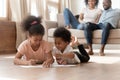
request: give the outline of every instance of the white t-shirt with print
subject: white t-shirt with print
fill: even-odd
[[[53,49],[52,54],[55,55],[56,53],[59,54],[57,53],[62,54],[66,54],[72,52],[73,52],[73,48],[69,45],[68,45],[63,52],[63,53],[55,47]],[[72,64],[76,63],[80,63],[80,61],[76,54],[75,53],[75,57],[72,59],[68,59],[67,62],[71,64],[74,63]]]

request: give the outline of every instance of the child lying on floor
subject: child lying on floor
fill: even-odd
[[[56,60],[58,64],[62,65],[69,64],[74,64],[78,63],[82,62],[80,63],[88,62],[90,58],[83,46],[84,45],[79,44],[78,40],[75,41],[77,42],[73,41],[71,42],[75,42],[74,45],[76,44],[79,50],[80,51],[73,51],[73,50],[70,44],[71,40],[71,35],[70,31],[69,31],[63,27],[60,27],[56,29],[53,35],[54,36],[55,46],[53,49],[53,52],[52,52],[55,57]],[[73,36],[72,38],[74,38]]]
[[[50,66],[54,61],[52,54],[52,48],[48,42],[44,40],[43,41],[43,37],[45,32],[43,25],[41,23],[41,18],[33,16],[28,16],[23,22],[23,26],[22,26],[25,32],[26,31],[28,34],[28,39],[27,39],[21,43],[15,56],[14,63],[14,64],[19,65],[29,65],[42,64],[44,68],[45,67],[50,67]]]

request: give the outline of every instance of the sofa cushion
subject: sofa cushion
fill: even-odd
[[[110,32],[109,39],[116,38],[120,38],[120,34],[119,36],[120,32],[120,29],[112,29]],[[92,33],[94,34],[93,37],[94,38],[101,38],[101,36],[102,30],[96,30]]]
[[[84,31],[82,30],[70,29],[70,30],[72,34],[73,35],[79,38],[85,38],[84,35]],[[120,32],[120,29],[114,29],[110,31],[109,39],[110,38],[120,38],[120,34],[119,36]],[[93,32],[93,38],[97,38],[100,39],[101,38],[102,30],[96,30],[94,31]]]
[[[77,37],[78,38],[85,38],[84,33],[84,31],[82,30],[73,29],[69,29],[72,35]],[[117,38],[115,39],[120,38],[120,34],[119,36],[120,32],[120,29],[112,29],[110,32],[109,39],[115,38]],[[93,31],[93,38],[100,39],[101,38],[102,30],[97,30]],[[52,28],[48,30],[48,35],[49,37],[53,37],[53,35],[55,28]]]
[[[53,34],[56,28],[52,28],[48,29],[48,37],[53,37]]]
[[[77,37],[80,38],[84,38],[84,31],[82,30],[73,29],[69,29],[72,35]],[[48,35],[49,37],[53,37],[53,34],[56,28],[51,28],[49,29],[48,30]]]
[[[85,37],[84,34],[84,30],[73,29],[69,29],[72,35],[77,37],[78,38],[84,38]]]

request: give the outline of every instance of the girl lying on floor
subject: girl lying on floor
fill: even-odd
[[[23,26],[24,31],[28,32],[28,39],[27,39],[21,43],[19,47],[18,48],[16,55],[15,54],[14,64],[19,65],[29,65],[42,64],[44,68],[45,67],[50,67],[50,66],[54,61],[52,54],[52,48],[48,42],[44,40],[43,39],[44,34],[45,32],[44,28],[41,23],[41,18],[33,16],[28,16],[23,22],[22,28]]]

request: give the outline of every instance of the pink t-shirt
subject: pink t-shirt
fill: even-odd
[[[47,54],[52,50],[52,45],[51,47],[50,43],[47,43],[49,42],[42,40],[44,41],[41,41],[39,49],[36,51],[33,50],[30,44],[30,42],[27,38],[27,40],[23,41],[18,48],[18,52],[22,54],[26,59],[27,60],[34,59],[42,61],[45,61],[46,59]]]

